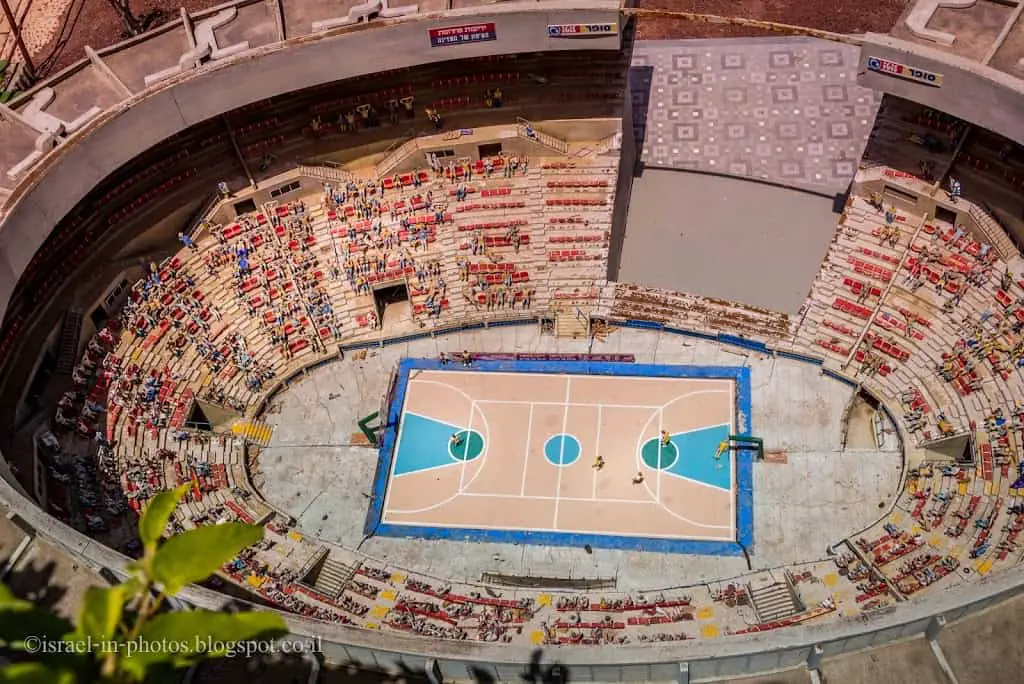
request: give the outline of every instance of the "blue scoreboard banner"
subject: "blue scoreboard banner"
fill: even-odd
[[[604,23],[602,24],[572,24],[550,25],[547,28],[549,37],[558,38],[591,37],[618,35],[618,28],[616,23]]]

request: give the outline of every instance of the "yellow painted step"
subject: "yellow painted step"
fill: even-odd
[[[719,636],[719,631],[718,627],[714,624],[706,624],[701,627],[701,633],[702,637],[707,638],[715,638]]]

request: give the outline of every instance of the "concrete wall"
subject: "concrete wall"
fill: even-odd
[[[858,72],[858,84],[935,108],[1002,135],[1024,146],[1024,82],[1008,74],[955,55],[912,43],[877,34],[867,34],[861,50],[861,60]],[[867,68],[868,57],[875,57],[942,75],[942,84],[936,87],[872,71]]]

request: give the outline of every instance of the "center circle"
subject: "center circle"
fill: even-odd
[[[577,438],[569,434],[557,434],[547,439],[544,445],[544,452],[546,460],[553,465],[561,467],[570,465],[579,459],[581,452],[581,448],[580,443]]]

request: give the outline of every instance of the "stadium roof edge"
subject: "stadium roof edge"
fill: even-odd
[[[863,35],[858,83],[863,86],[928,106],[995,132],[1020,144],[1024,143],[1024,80],[992,66],[935,48],[877,33]],[[900,68],[919,71],[923,76],[918,78],[909,73],[902,76],[874,69],[869,64],[869,58],[885,60]]]

